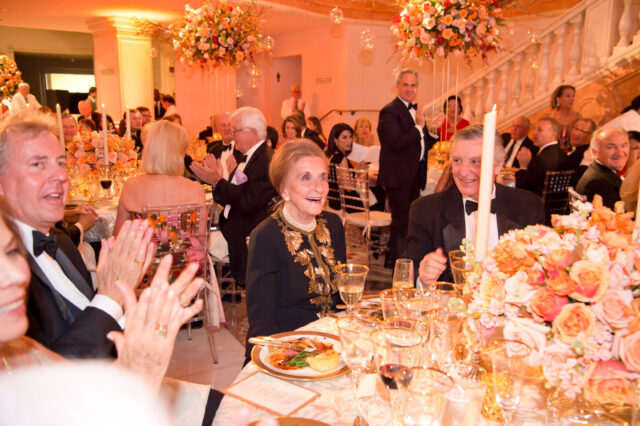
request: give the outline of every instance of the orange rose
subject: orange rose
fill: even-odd
[[[547,279],[547,287],[553,292],[557,295],[561,296],[565,296],[571,294],[576,290],[577,284],[569,275],[562,271],[557,277]]]
[[[96,154],[92,152],[90,153],[88,153],[85,158],[86,158],[86,162],[89,164],[96,164],[98,160],[98,158]]]
[[[602,361],[592,364],[584,375],[584,394],[586,399],[604,404],[612,403],[610,404],[620,405],[626,402],[630,402],[631,390],[629,380],[629,373],[623,364],[617,361],[610,360],[608,361]]]
[[[442,20],[442,21],[446,26],[450,26],[453,22],[453,17],[450,15],[446,15]]]
[[[468,13],[467,10],[463,9],[464,10],[460,10],[460,15],[463,19],[467,17]]]
[[[581,303],[572,303],[563,306],[560,312],[553,321],[552,328],[555,335],[564,343],[571,344],[584,338],[594,334],[597,320],[595,314],[591,308]]]
[[[631,235],[624,235],[620,233],[616,232],[605,232],[598,237],[602,243],[606,245],[610,249],[624,249],[628,247],[631,239]]]
[[[571,259],[571,251],[564,249],[554,249],[545,257],[544,264],[545,269],[551,270],[563,269],[570,265]]]
[[[570,296],[575,299],[584,302],[595,302],[602,298],[605,294],[609,285],[610,277],[608,269],[603,265],[586,260],[582,260],[574,263],[571,269],[570,276],[577,284],[574,292]]]
[[[448,40],[453,36],[453,32],[450,28],[446,28],[442,33],[442,37],[447,40]]]
[[[617,355],[624,363],[627,368],[633,372],[640,373],[640,331],[630,333],[625,330],[616,334],[614,341],[614,355]]]
[[[529,308],[531,312],[540,317],[545,321],[551,322],[557,317],[561,310],[568,302],[568,298],[564,296],[558,296],[548,289],[544,288],[540,288],[535,293],[530,303]]]

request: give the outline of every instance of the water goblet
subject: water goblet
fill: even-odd
[[[397,259],[395,265],[392,281],[392,288],[413,288],[415,283],[414,279],[414,275],[413,262],[411,259]]]
[[[492,342],[484,349],[482,355],[491,374],[492,383],[496,402],[502,411],[503,415],[504,424],[510,425],[514,414],[520,402],[522,390],[526,377],[526,361],[531,351],[529,346],[516,340],[500,339]]]
[[[482,399],[486,385],[482,380],[483,370],[474,365],[467,363],[459,362],[452,365],[448,372],[454,383],[453,387],[446,396],[446,405],[443,417],[443,424],[451,426],[474,426],[480,424],[480,420]]]
[[[353,264],[339,264],[334,268],[338,290],[343,301],[347,306],[347,313],[351,313],[355,304],[359,301],[363,293],[367,275],[369,268],[363,265]]]
[[[466,254],[463,250],[453,250],[448,253],[448,256],[450,264],[454,262],[454,261],[458,261],[465,260]]]
[[[404,414],[403,420],[403,424],[408,425],[441,425],[445,410],[446,402],[445,396],[451,389],[454,383],[450,376],[439,370],[426,367],[413,367],[398,373],[398,381],[401,385],[401,395]]]
[[[466,274],[473,271],[473,267],[472,263],[464,260],[456,260],[450,263],[451,269],[455,284],[462,286],[466,283]]]

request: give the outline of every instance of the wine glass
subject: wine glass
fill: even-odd
[[[403,302],[414,298],[418,296],[420,290],[403,288],[392,288],[380,292],[380,298],[384,320],[397,317],[403,317],[404,313],[402,307]]]
[[[414,288],[414,276],[413,261],[410,259],[397,259],[395,265],[392,282],[392,288]]]
[[[363,265],[353,264],[340,264],[334,267],[338,289],[343,302],[347,305],[347,313],[351,314],[354,306],[360,299],[364,290],[367,275],[369,268]]]
[[[351,380],[353,395],[353,399],[341,394],[338,400],[342,402],[342,409],[348,411],[357,405],[352,403],[357,400],[357,392],[361,373],[368,368],[373,356],[373,346],[371,340],[370,333],[379,326],[381,322],[367,317],[367,319],[352,315],[347,315],[336,320],[341,343],[341,354],[346,364],[351,370]]]
[[[99,177],[100,184],[103,190],[103,200],[107,202],[109,194],[109,190],[112,186],[113,176],[110,167],[104,166],[106,167],[101,168],[100,172]]]
[[[411,374],[398,374],[419,364],[421,351],[424,340],[424,334],[410,327],[401,327],[399,323],[395,325],[383,323],[382,327],[372,332],[371,337],[373,343],[375,364],[381,381],[389,393],[391,411],[393,424],[403,424],[402,417],[402,410],[398,393],[398,385],[400,381],[407,382],[411,380]],[[409,320],[402,320],[408,324],[417,322]]]
[[[403,424],[416,425],[441,425],[442,419],[444,414],[446,403],[445,396],[450,391],[454,384],[453,380],[446,374],[439,370],[426,367],[414,367],[398,372],[398,374],[404,411]],[[408,379],[404,379],[405,375]]]
[[[529,346],[516,340],[500,339],[490,343],[483,352],[484,357],[492,375],[492,383],[495,394],[495,398],[497,405],[502,409],[504,424],[510,425],[514,414],[520,402],[522,389],[525,381],[526,364],[526,360],[531,351]]]
[[[456,260],[451,262],[451,268],[454,281],[457,285],[463,286],[466,282],[466,274],[473,271],[473,267],[472,263],[464,260]]]

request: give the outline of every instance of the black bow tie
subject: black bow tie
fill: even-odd
[[[222,147],[221,152],[227,151],[228,150],[232,150],[233,148],[231,144],[223,144]]]
[[[246,155],[242,155],[240,162],[241,163],[245,163],[247,160],[247,155],[245,154]]]
[[[469,215],[478,210],[478,203],[474,201],[470,200],[466,200],[465,203],[465,211],[467,215]],[[490,210],[492,214],[496,213],[495,199],[492,199],[491,204]]]
[[[48,254],[53,258],[55,258],[57,247],[57,240],[55,235],[51,235],[47,236],[41,232],[34,230],[32,234],[33,234],[33,248],[34,256],[37,257],[44,251]]]
[[[409,110],[413,109],[417,111],[417,104],[412,103],[408,103],[407,107]]]

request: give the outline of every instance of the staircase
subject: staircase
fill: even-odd
[[[521,115],[530,117],[549,106],[551,94],[558,85],[567,84],[575,86],[579,95],[580,89],[608,76],[618,74],[627,75],[640,73],[640,29],[638,25],[638,5],[629,0],[584,0],[566,12],[537,34],[535,42],[527,40],[514,47],[510,52],[504,52],[494,57],[490,65],[477,70],[459,84],[458,92],[466,109],[465,114],[471,122],[482,122],[483,113],[491,110],[496,103],[498,112],[498,129],[509,127],[514,118]],[[585,114],[600,124],[618,113],[622,106],[610,100],[604,99],[615,95],[605,93],[590,99],[592,114]],[[626,88],[633,93],[626,93],[628,100],[640,94],[640,86],[634,85]],[[445,99],[440,98],[426,108],[440,110]],[[450,86],[447,94],[453,93],[455,88]]]

